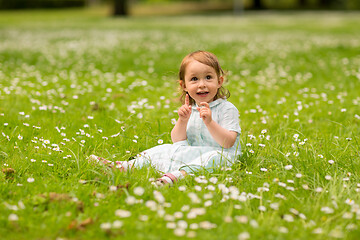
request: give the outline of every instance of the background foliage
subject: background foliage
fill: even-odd
[[[229,9],[236,3],[240,4],[246,9],[255,9],[261,6],[262,9],[322,9],[345,10],[351,10],[360,9],[360,2],[357,0],[121,0],[126,2],[130,5],[153,4],[157,4],[186,3],[200,3],[205,5],[212,4],[216,4],[216,6],[226,5]],[[0,0],[0,9],[20,9],[43,8],[57,8],[80,7],[103,4],[113,4],[114,2],[119,0],[30,0]],[[223,10],[223,7],[219,7],[219,10]]]
[[[47,10],[0,12],[0,235],[2,239],[165,239],[187,238],[202,239],[359,239],[360,201],[360,114],[359,109],[360,67],[360,16],[356,13],[329,12],[325,13],[246,13],[240,17],[229,15],[209,15],[158,17],[108,18],[108,11],[92,9]],[[229,100],[239,109],[242,132],[241,136],[242,156],[239,162],[230,168],[218,169],[212,174],[201,172],[194,176],[189,176],[172,187],[159,188],[151,184],[160,174],[150,167],[125,173],[87,162],[87,156],[95,154],[114,160],[126,160],[143,150],[159,144],[171,143],[170,132],[179,107],[176,77],[181,59],[190,52],[199,49],[215,52],[227,74],[227,87],[232,94]]]

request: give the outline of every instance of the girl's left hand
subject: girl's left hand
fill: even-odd
[[[205,124],[209,124],[212,121],[211,112],[209,105],[207,102],[201,102],[200,105],[200,107],[197,107],[197,111],[198,110],[200,114],[200,118],[202,118]]]

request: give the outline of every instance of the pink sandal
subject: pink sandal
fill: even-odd
[[[184,177],[184,175],[179,171],[172,171],[174,172],[164,174],[162,177],[156,180],[156,185],[160,186],[164,186],[165,185],[170,184],[170,187],[171,186],[180,179],[183,179]]]

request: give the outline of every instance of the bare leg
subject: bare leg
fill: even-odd
[[[115,166],[116,169],[118,169],[123,172],[124,171],[126,171],[132,169],[133,165],[133,163],[132,162],[122,161],[116,161],[115,163],[111,161],[105,159],[101,157],[99,157],[95,155],[91,155],[88,157],[88,161],[90,162],[94,162],[108,167],[112,168]]]

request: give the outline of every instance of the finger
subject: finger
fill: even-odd
[[[199,111],[202,115],[203,114],[208,112],[208,110],[205,106],[201,106],[200,108],[199,106]]]
[[[195,108],[197,109],[200,115],[200,119],[201,117],[201,108],[199,107]]]
[[[200,118],[204,119],[206,115],[203,110],[202,111],[200,107],[199,110],[200,108],[199,113]]]
[[[185,114],[184,109],[180,108],[178,112],[179,116],[184,116]]]
[[[209,104],[206,102],[201,102],[200,105],[201,106],[208,108],[209,108]]]
[[[191,113],[191,109],[189,109],[185,107],[181,107],[178,111],[179,116],[186,117],[190,115]]]
[[[189,115],[189,113],[187,109],[183,109],[182,112],[184,117],[190,116]]]
[[[187,114],[191,114],[191,107],[187,108],[185,108],[187,113]]]
[[[201,111],[202,115],[205,116],[210,116],[211,114],[211,112],[209,108],[203,107],[203,109]]]
[[[188,106],[189,106],[189,96],[190,95],[186,94],[185,99],[185,105]]]

